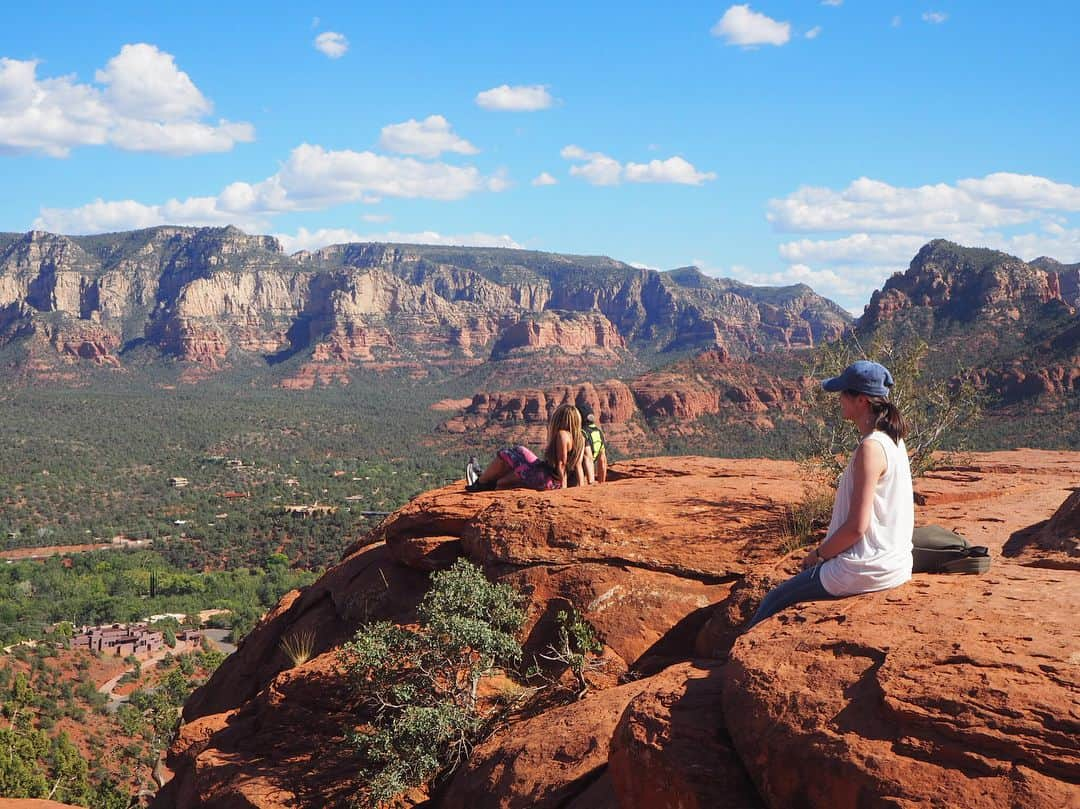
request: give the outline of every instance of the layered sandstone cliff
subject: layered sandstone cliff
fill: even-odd
[[[238,359],[274,364],[299,354],[308,360],[298,375],[347,379],[352,365],[424,368],[431,362],[467,367],[472,361],[557,355],[580,358],[589,367],[606,367],[632,360],[634,354],[721,344],[740,355],[771,348],[812,344],[837,336],[850,321],[839,308],[804,287],[758,288],[707,278],[688,270],[667,273],[639,270],[611,259],[504,250],[354,243],[286,256],[273,237],[247,235],[235,228],[161,228],[74,238],[34,231],[0,237],[0,349],[50,322],[57,360],[87,358],[98,363],[106,354],[122,365],[125,348],[146,342],[165,355],[219,369]],[[80,337],[86,322],[94,323],[92,340]]]

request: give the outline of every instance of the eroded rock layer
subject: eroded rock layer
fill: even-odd
[[[71,237],[36,231],[0,235],[0,348],[45,329],[54,348],[38,361],[117,365],[122,348],[148,344],[162,354],[216,371],[241,362],[274,365],[300,353],[307,361],[284,382],[288,388],[348,382],[351,368],[402,368],[422,375],[441,365],[458,370],[485,359],[531,362],[560,357],[576,363],[580,374],[633,361],[637,351],[677,350],[723,345],[740,356],[776,347],[805,346],[836,337],[851,322],[847,313],[806,287],[760,288],[704,277],[692,269],[667,273],[638,269],[611,259],[495,249],[373,244],[339,245],[288,257],[274,237],[248,235],[235,228],[160,227],[124,233]]]

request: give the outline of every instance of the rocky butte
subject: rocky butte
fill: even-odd
[[[769,584],[793,571],[799,555],[782,552],[784,510],[803,496],[798,467],[792,462],[681,457],[619,462],[606,486],[542,494],[522,490],[467,496],[459,484],[422,494],[346,550],[341,561],[310,588],[287,595],[184,707],[184,723],[167,761],[174,774],[154,805],[161,807],[307,807],[345,805],[353,792],[351,755],[343,737],[354,708],[337,653],[364,620],[386,619],[408,626],[432,573],[463,555],[525,596],[529,616],[522,634],[527,655],[551,640],[554,613],[571,605],[594,627],[603,644],[603,669],[592,673],[587,696],[510,715],[444,783],[402,796],[403,805],[481,809],[485,807],[701,807],[1015,807],[1055,809],[1076,806],[1080,792],[1080,627],[1074,614],[1080,578],[1079,453],[1021,450],[970,455],[963,464],[939,469],[918,481],[917,522],[942,524],[992,549],[991,572],[977,577],[921,574],[894,591],[793,607],[742,636],[739,629]],[[317,638],[314,658],[293,668],[279,645],[283,638],[308,629]]]

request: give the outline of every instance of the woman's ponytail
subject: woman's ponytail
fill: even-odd
[[[896,443],[908,435],[908,425],[896,405],[884,397],[868,396],[872,408],[875,415],[875,429],[885,433]]]

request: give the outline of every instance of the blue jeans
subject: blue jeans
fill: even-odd
[[[820,580],[820,563],[811,568],[803,571],[772,589],[765,597],[751,620],[743,631],[746,631],[785,608],[797,603],[819,600],[830,600],[836,598],[826,591]]]

